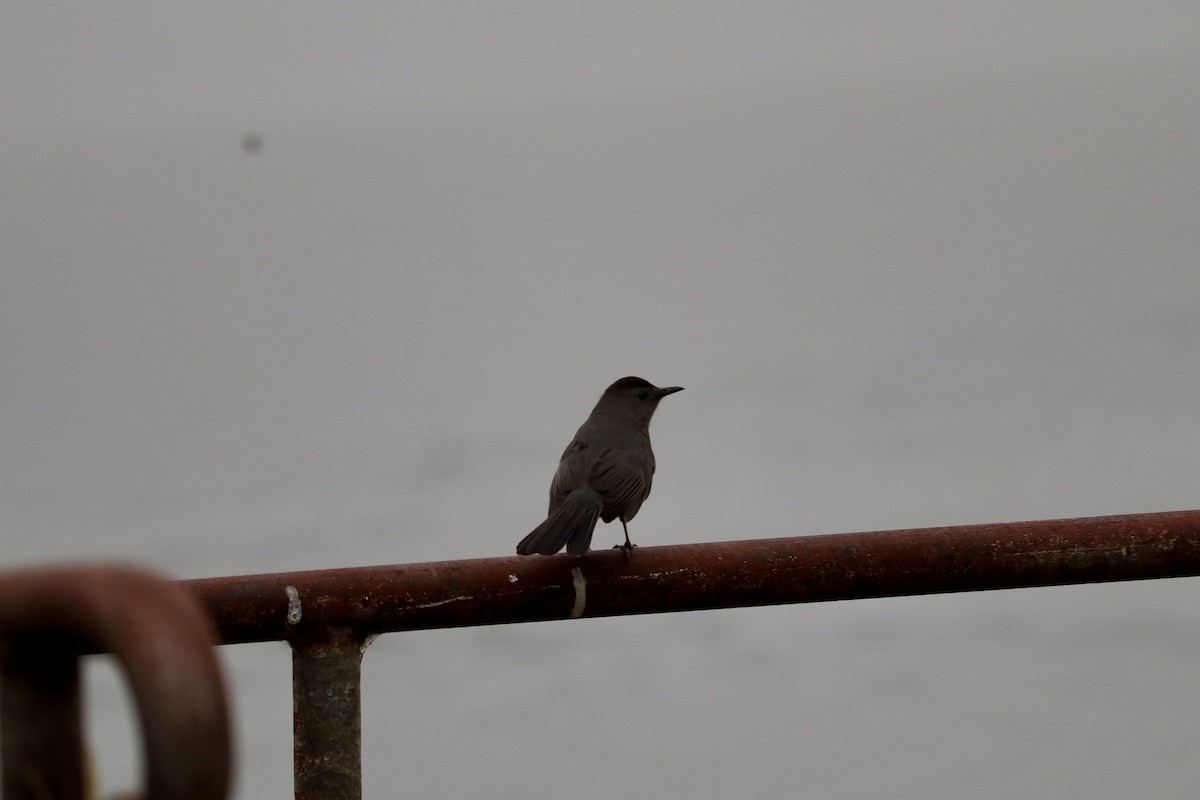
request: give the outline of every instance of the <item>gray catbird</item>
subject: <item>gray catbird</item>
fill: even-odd
[[[587,553],[598,517],[606,523],[619,518],[625,530],[625,554],[634,546],[630,541],[626,523],[634,517],[650,492],[655,465],[648,429],[650,420],[662,397],[680,391],[682,387],[658,388],[641,378],[625,377],[608,387],[563,454],[551,485],[548,518],[520,541],[516,551],[520,555],[556,553],[565,546],[568,554],[577,556]]]

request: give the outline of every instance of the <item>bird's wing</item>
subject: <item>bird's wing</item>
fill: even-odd
[[[603,500],[605,512],[602,516],[606,522],[618,517],[628,521],[632,519],[650,492],[655,466],[653,454],[648,447],[631,449],[605,449],[592,463],[587,484],[600,494]]]
[[[588,445],[576,439],[565,449],[551,484],[550,493],[549,514],[553,514],[571,491],[587,484],[589,469],[589,458]]]

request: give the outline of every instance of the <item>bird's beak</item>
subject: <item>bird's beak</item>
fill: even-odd
[[[666,387],[664,388],[659,388],[657,392],[660,399],[666,396],[683,390],[684,387]]]

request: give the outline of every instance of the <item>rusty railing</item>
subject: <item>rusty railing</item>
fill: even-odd
[[[595,552],[583,557],[512,557],[181,581],[175,587],[186,590],[207,612],[224,644],[285,639],[293,651],[295,789],[300,800],[338,800],[361,797],[360,663],[367,641],[378,633],[589,617],[1200,575],[1200,511],[1176,512],[640,548],[628,559],[618,551]],[[9,751],[8,734],[14,725],[35,725],[21,705],[56,707],[58,688],[28,687],[21,671],[5,661],[0,683],[0,716],[4,723],[5,800],[42,800],[38,794],[9,792],[7,775],[22,768],[21,758],[42,759],[32,746]],[[50,613],[35,604],[22,616],[0,612],[0,634],[11,656],[14,642],[36,631],[37,614]],[[114,648],[112,641],[85,638],[85,647]],[[9,596],[8,579],[0,575],[0,602]],[[227,762],[212,754],[214,769],[227,769]],[[135,643],[155,634],[133,635]],[[12,624],[19,617],[29,630]]]
[[[230,741],[223,682],[214,651],[217,640],[211,623],[187,588],[138,570],[111,566],[23,570],[0,575],[0,762],[3,800],[70,800],[89,796],[82,736],[79,657],[86,652],[111,652],[124,672],[137,705],[144,750],[146,797],[182,800],[219,800],[227,795],[230,758]]]

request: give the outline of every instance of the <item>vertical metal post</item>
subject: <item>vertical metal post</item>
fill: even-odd
[[[291,644],[293,657],[294,747],[295,794],[296,800],[360,800],[362,793],[361,768],[361,662],[365,640],[359,635],[346,630],[318,639],[293,640]]]
[[[0,739],[0,768],[3,774],[1,797],[5,800],[80,800],[84,795],[79,660],[76,655],[38,637],[13,638],[0,645],[0,717],[5,725]]]

